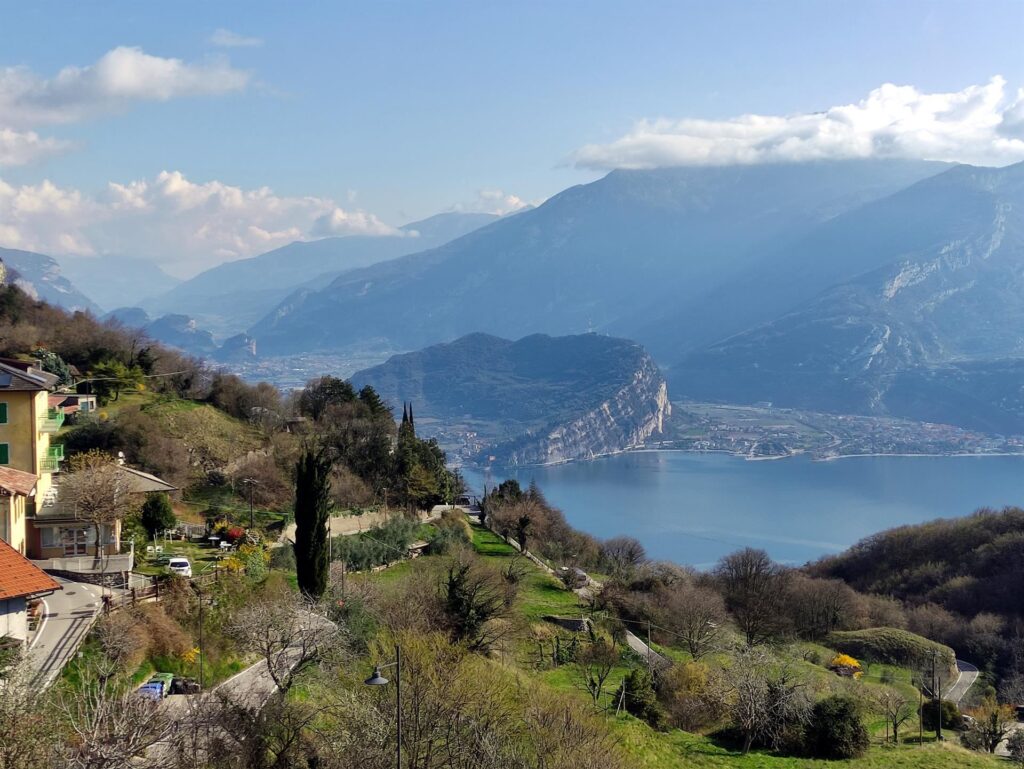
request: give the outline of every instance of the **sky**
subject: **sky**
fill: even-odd
[[[397,226],[447,210],[509,212],[619,168],[796,161],[833,157],[901,156],[998,165],[1024,160],[1024,0],[943,1],[604,2],[600,0],[549,0],[545,2],[186,2],[0,2],[0,245],[75,258],[111,253],[151,259],[179,277],[301,239],[350,234],[395,235]]]

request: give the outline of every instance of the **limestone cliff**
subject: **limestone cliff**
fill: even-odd
[[[671,409],[666,382],[652,359],[644,355],[641,366],[634,372],[632,380],[618,389],[613,396],[570,421],[528,434],[499,446],[493,453],[498,463],[510,465],[550,464],[589,459],[642,446],[653,434],[661,434]]]
[[[583,459],[636,447],[661,430],[670,411],[666,383],[653,359],[638,343],[596,334],[557,337],[533,335],[514,342],[485,334],[473,334],[454,341],[394,357],[382,365],[355,374],[351,379],[356,388],[371,384],[388,404],[413,403],[417,419],[417,428],[424,437],[434,437],[450,455],[471,463],[544,464]]]

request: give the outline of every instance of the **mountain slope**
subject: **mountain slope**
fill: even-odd
[[[88,310],[94,312],[98,311],[98,306],[62,274],[60,266],[53,258],[42,254],[14,249],[0,248],[0,258],[9,270],[13,270],[17,276],[14,282],[27,293],[32,296],[68,310]]]
[[[536,334],[515,342],[480,333],[411,353],[394,356],[384,364],[356,373],[351,379],[356,388],[369,384],[394,408],[398,403],[412,402],[417,426],[422,434],[438,436],[446,444],[472,456],[481,450],[511,464],[537,464],[577,459],[620,450],[640,443],[660,428],[670,410],[664,381],[654,362],[640,346],[630,341],[590,334],[555,338]]]
[[[332,237],[308,242],[296,242],[257,256],[218,265],[184,282],[165,293],[145,300],[142,305],[150,314],[183,313],[196,318],[205,327],[222,334],[234,333],[243,330],[264,315],[289,294],[310,281],[315,286],[324,286],[338,273],[440,245],[498,219],[495,215],[471,213],[445,213],[401,227],[401,235]]]
[[[182,281],[169,275],[154,263],[143,259],[113,256],[87,257],[61,258],[60,265],[62,272],[87,295],[105,310],[136,304],[147,296],[169,291]]]
[[[510,217],[439,248],[341,275],[325,289],[298,291],[251,329],[263,352],[280,353],[338,348],[373,337],[383,345],[409,349],[479,330],[515,338],[533,332],[570,333],[593,328],[627,328],[651,309],[654,317],[666,307],[699,297],[738,274],[764,252],[764,244],[791,241],[819,222],[940,171],[944,166],[928,163],[859,161],[716,168],[680,168],[651,171],[616,171],[596,182],[567,189],[537,208]]]
[[[740,402],[770,400],[781,405],[863,413],[884,413],[941,421],[997,432],[1024,432],[1024,396],[998,384],[1000,370],[1012,378],[1015,360],[1024,356],[1024,194],[1024,163],[1000,169],[957,168],[827,224],[806,240],[785,265],[777,265],[778,278],[762,276],[761,285],[772,293],[788,274],[825,283],[857,264],[865,271],[841,280],[792,312],[684,357],[669,372],[678,392],[686,396]],[[932,392],[930,408],[923,392]],[[982,389],[971,393],[973,380]]]

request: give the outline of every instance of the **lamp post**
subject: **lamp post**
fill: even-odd
[[[396,725],[397,729],[396,748],[396,769],[401,769],[402,762],[401,757],[401,669],[401,648],[396,643],[395,650],[395,662],[375,665],[372,676],[365,680],[364,684],[371,686],[382,686],[388,684],[390,680],[381,676],[381,671],[390,667],[395,667],[396,671],[395,677],[396,689]]]

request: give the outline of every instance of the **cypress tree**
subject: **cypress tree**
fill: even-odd
[[[294,548],[296,559],[298,585],[303,594],[311,598],[319,598],[327,589],[329,562],[327,521],[331,507],[329,475],[332,463],[321,450],[306,449],[297,463],[295,505],[296,536]]]

